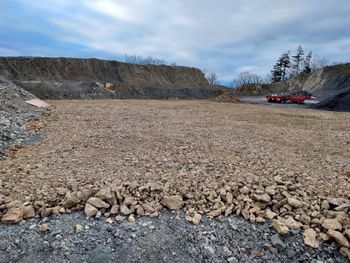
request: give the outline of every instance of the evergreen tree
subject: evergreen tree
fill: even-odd
[[[302,71],[301,68],[303,64],[304,56],[304,51],[301,45],[299,45],[294,56],[292,56],[292,62],[293,62],[292,66],[293,70],[293,75],[297,75]]]
[[[312,69],[311,71],[311,66],[312,52],[310,51],[304,60],[304,68],[303,72],[308,74],[311,73]]]
[[[287,72],[290,67],[291,67],[291,63],[290,58],[289,51],[282,54],[278,61],[278,64],[280,64],[281,72],[281,80],[283,81],[287,79]]]
[[[272,73],[271,80],[273,82],[280,82],[282,78],[282,75],[281,66],[278,62],[274,65],[273,70],[271,70],[271,75]]]

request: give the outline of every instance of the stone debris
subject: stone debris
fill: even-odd
[[[13,207],[15,208],[10,208],[6,214],[2,216],[1,221],[2,223],[7,224],[14,224],[18,223],[23,220],[24,213],[22,208],[17,208]]]
[[[289,229],[287,225],[281,220],[273,220],[272,223],[273,228],[279,233],[277,234],[286,235],[289,233]]]
[[[323,225],[321,226],[327,230],[342,230],[342,226],[337,219],[325,219],[322,224]]]
[[[318,248],[320,244],[319,243],[316,238],[317,236],[317,232],[311,228],[305,230],[303,236],[304,236],[304,240],[305,244],[314,248]]]
[[[283,242],[278,234],[276,234],[271,237],[271,242],[273,246],[274,247],[280,252],[284,251],[286,248],[286,246],[284,242]]]
[[[339,246],[343,247],[350,248],[350,244],[349,242],[341,232],[333,230],[329,230],[327,233],[330,238],[335,240],[338,244]]]
[[[174,196],[164,196],[162,199],[161,204],[170,209],[171,210],[178,210],[182,208],[183,206],[183,198],[181,196],[177,195],[172,195]]]
[[[41,232],[46,232],[50,231],[50,229],[49,225],[45,223],[45,224],[38,225],[38,231]]]
[[[198,117],[198,125],[202,125],[202,119],[208,118],[208,130],[193,129],[193,117],[172,115],[168,119],[169,110],[163,111],[164,119],[149,119],[146,126],[139,113],[155,114],[148,107],[136,105],[138,114],[131,115],[122,109],[130,107],[128,103],[116,108],[127,117],[106,117],[106,123],[95,116],[96,107],[91,107],[91,102],[85,102],[79,110],[72,104],[68,104],[71,109],[67,111],[66,107],[58,106],[54,115],[55,121],[47,124],[47,142],[18,150],[14,149],[16,158],[3,161],[0,171],[0,215],[2,223],[17,223],[24,219],[49,216],[62,213],[68,213],[83,209],[87,217],[109,219],[121,223],[127,219],[131,223],[136,216],[157,217],[163,208],[175,211],[182,209],[186,214],[186,220],[194,224],[200,224],[204,214],[223,222],[230,214],[239,215],[254,224],[270,222],[279,235],[295,234],[295,229],[304,229],[304,241],[315,248],[317,240],[334,239],[341,247],[347,247],[350,237],[348,230],[350,224],[349,211],[349,175],[350,167],[346,158],[336,154],[330,155],[318,150],[324,144],[330,152],[346,153],[346,147],[332,139],[335,135],[344,140],[350,139],[345,127],[330,113],[301,112],[273,109],[272,114],[283,115],[280,126],[274,126],[265,109],[246,109],[244,104],[235,105],[242,111],[233,112],[218,104],[213,112],[215,119],[206,115],[191,104],[184,102]],[[87,140],[76,148],[71,134],[58,135],[55,131],[68,122],[75,130],[84,129],[90,137],[83,137]],[[298,129],[293,129],[291,125],[300,125],[301,117],[314,120],[308,128],[324,141],[311,140]],[[286,133],[293,138],[306,140],[312,146],[299,148],[279,147],[286,142]],[[283,129],[284,136],[269,132],[273,127],[266,128],[266,122],[276,128]],[[211,150],[204,148],[202,138],[208,135]],[[115,114],[115,105],[110,101],[104,106]],[[110,143],[110,137],[120,142],[120,150]],[[221,116],[229,116],[222,119],[222,127],[218,128],[216,120]],[[142,137],[146,128],[151,138]],[[322,118],[329,118],[332,124],[325,124]],[[107,154],[96,155],[102,147]],[[183,132],[184,127],[192,136],[185,136]],[[100,127],[104,133],[92,132]],[[86,170],[82,171],[76,167],[77,163]],[[237,134],[237,139],[231,137],[234,130]],[[315,239],[312,232],[311,228],[318,233]],[[319,133],[319,127],[328,126]],[[326,172],[322,175],[315,167]],[[130,125],[135,125],[135,129],[130,130]],[[341,115],[345,120],[349,120],[345,115]],[[53,165],[57,161],[60,167]],[[137,143],[135,138],[142,138]]]
[[[92,217],[96,215],[98,211],[98,209],[94,206],[89,203],[86,203],[84,210],[85,213],[87,217]]]
[[[80,224],[76,224],[78,225],[75,225],[75,233],[78,233],[76,234],[83,232],[84,231],[84,227]]]
[[[227,93],[224,93],[215,98],[216,102],[221,103],[238,103],[241,101],[229,93],[225,92]]]
[[[99,198],[95,197],[91,197],[87,200],[87,204],[88,203],[92,205],[97,208],[108,208],[110,205]]]
[[[340,250],[341,254],[345,257],[347,257],[350,262],[350,249],[345,247],[341,247]]]

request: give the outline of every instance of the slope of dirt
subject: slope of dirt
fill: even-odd
[[[156,65],[137,65],[105,60],[91,59],[59,58],[43,58],[35,57],[31,58],[21,57],[2,57],[0,60],[0,74],[15,82],[19,86],[32,93],[38,97],[44,99],[57,99],[122,98],[203,98],[214,97],[222,93],[222,88],[210,88],[204,75],[200,70],[193,68],[176,66]]]
[[[55,108],[44,131],[46,136],[42,144],[27,146],[20,150],[10,159],[0,162],[0,210],[2,223],[15,223],[32,216],[44,217],[73,210],[83,210],[91,217],[104,217],[113,223],[118,219],[115,215],[129,217],[130,222],[139,215],[157,217],[163,208],[174,210],[182,209],[187,213],[186,220],[200,223],[200,214],[223,220],[230,214],[241,215],[252,223],[264,222],[273,217],[276,230],[283,235],[296,228],[303,231],[311,227],[316,239],[312,245],[318,247],[323,238],[334,239],[345,248],[349,239],[345,231],[349,228],[350,186],[350,157],[348,149],[350,144],[350,115],[346,113],[274,108],[247,104],[230,104],[201,101],[116,101],[110,100],[96,101],[52,101]],[[343,243],[336,239],[329,223],[334,224],[336,234],[342,236]]]

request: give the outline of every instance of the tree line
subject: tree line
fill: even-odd
[[[283,53],[278,59],[276,63],[271,71],[271,76],[272,74],[271,81],[274,82],[278,82],[283,81],[289,78],[301,74],[299,73],[304,73],[308,74],[312,72],[311,64],[312,54],[311,50],[305,57],[305,53],[301,45],[299,45],[294,54],[295,55],[291,55],[289,51]]]
[[[125,55],[125,60],[124,60],[126,63],[142,65],[166,65],[177,66],[177,64],[175,63],[169,63],[164,60],[156,58],[155,58],[151,56],[146,57],[138,55]]]

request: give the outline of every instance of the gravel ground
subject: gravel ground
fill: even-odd
[[[242,218],[230,216],[224,223],[205,217],[201,225],[193,225],[185,221],[183,212],[178,214],[181,219],[176,219],[176,215],[163,210],[159,218],[138,218],[134,224],[126,222],[109,224],[101,220],[87,219],[80,213],[76,213],[47,218],[40,221],[35,219],[29,220],[18,225],[10,226],[0,225],[0,262],[85,262],[92,263],[105,262],[237,262],[311,262],[315,263],[328,262],[348,262],[339,253],[334,244],[324,244],[319,249],[315,250],[304,245],[300,231],[285,237],[278,236],[268,223],[257,225],[251,224]],[[37,227],[42,224],[48,224],[50,230],[46,232],[40,232]],[[75,227],[78,223],[84,227],[82,232],[76,233]]]
[[[144,214],[146,205],[156,212],[165,207],[176,210],[181,207],[190,217],[194,211],[222,220],[231,213],[240,214],[252,223],[264,222],[269,211],[275,212],[277,224],[288,219],[289,234],[294,231],[290,225],[298,225],[299,231],[310,228],[314,229],[321,246],[315,253],[323,259],[327,258],[323,246],[329,247],[331,241],[321,242],[327,236],[334,238],[328,231],[336,230],[346,240],[339,245],[347,247],[345,230],[349,229],[350,165],[350,114],[299,109],[286,109],[261,105],[237,104],[224,104],[202,101],[149,101],[135,100],[105,101],[50,101],[55,106],[50,116],[41,120],[48,123],[42,131],[44,138],[41,144],[25,146],[6,160],[0,162],[0,215],[12,211],[11,216],[18,216],[22,210],[19,206],[34,206],[36,217],[44,217],[54,213],[63,213],[86,208],[89,197],[94,196],[105,201],[99,209],[99,214],[115,222],[109,207],[115,205],[120,214]],[[188,227],[194,239],[180,244],[187,249],[197,246],[199,235],[196,231],[198,227],[186,224],[186,228],[175,235],[185,239]],[[191,258],[195,262],[223,260],[222,255],[211,258],[200,249]],[[21,228],[1,226],[5,233],[16,235]],[[301,260],[308,262],[305,246],[294,245],[303,249],[298,254]],[[210,225],[206,225],[220,241],[221,232]],[[78,214],[61,216],[63,225]],[[340,255],[330,249],[328,256],[335,259]],[[246,222],[247,226],[264,229],[265,224],[255,225]],[[287,246],[286,255],[295,253],[293,246]],[[243,243],[251,238],[249,231],[244,237]],[[175,221],[165,224],[164,231],[171,226]],[[95,236],[103,240],[105,236],[97,232]],[[35,256],[40,257],[46,253],[40,250]],[[236,254],[239,259],[248,255],[240,253]],[[335,225],[323,224],[326,219]],[[228,236],[227,241],[232,245],[233,239]],[[60,219],[54,219],[54,223],[61,224]],[[167,242],[178,243],[171,238]],[[184,254],[175,251],[179,257]],[[271,239],[271,231],[266,238]],[[162,261],[155,257],[154,262]]]

